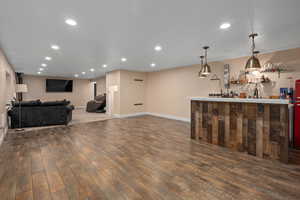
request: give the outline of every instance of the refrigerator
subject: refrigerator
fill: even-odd
[[[300,149],[300,80],[296,80],[295,91],[295,95],[294,112],[294,117],[295,115],[294,122],[294,147],[298,149]]]

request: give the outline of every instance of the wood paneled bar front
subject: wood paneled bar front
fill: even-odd
[[[289,100],[269,99],[247,99],[225,98],[191,98],[191,139],[199,140],[228,148],[263,158],[269,159],[278,160],[284,163],[288,163],[289,142]]]

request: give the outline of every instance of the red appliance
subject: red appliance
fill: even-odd
[[[300,148],[300,80],[298,80],[296,81],[295,90],[295,103],[294,108],[295,112],[294,127],[294,145],[296,148]]]

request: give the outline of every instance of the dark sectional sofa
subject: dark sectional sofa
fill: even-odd
[[[16,128],[33,127],[53,125],[67,125],[72,119],[72,111],[74,110],[74,106],[70,105],[70,101],[62,100],[64,101],[54,101],[42,102],[39,100],[35,101],[27,101],[21,102],[21,127],[19,127],[19,103],[13,103],[11,109],[8,113],[11,119],[11,128]]]

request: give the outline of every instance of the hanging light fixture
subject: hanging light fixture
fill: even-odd
[[[203,67],[203,62],[204,56],[200,56],[201,63],[201,67],[199,72],[198,75],[200,78],[205,78],[208,76],[203,74],[202,75]]]
[[[258,51],[255,51],[255,44],[254,39],[259,35],[256,33],[252,33],[254,34],[250,34],[249,37],[250,38],[252,39],[252,55],[248,60],[245,67],[246,71],[248,72],[259,71],[257,70],[261,69],[261,66],[259,60],[255,55],[259,53]]]
[[[207,50],[210,48],[208,46],[204,46],[203,48],[205,51],[205,58],[204,56],[205,62],[202,70],[202,74],[207,76],[208,75],[211,73],[211,68],[207,63]]]

